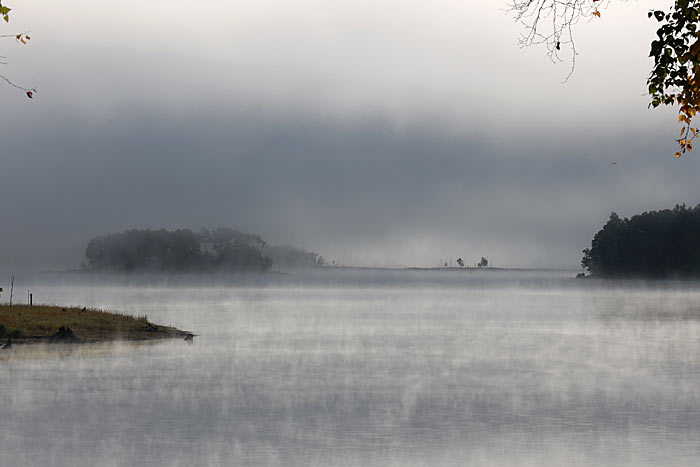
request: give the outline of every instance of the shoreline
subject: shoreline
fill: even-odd
[[[56,344],[87,344],[96,343],[154,341],[177,338],[191,341],[196,335],[191,332],[181,330],[171,326],[159,325],[149,322],[146,316],[136,317],[124,314],[83,307],[64,307],[53,305],[15,305],[1,304],[0,309],[0,341],[4,351],[15,345]]]

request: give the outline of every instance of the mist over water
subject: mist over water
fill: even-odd
[[[160,282],[146,277],[100,278],[41,276],[28,279],[16,288],[30,288],[40,302],[93,306],[135,314],[199,334],[191,346],[181,340],[147,345],[108,345],[36,358],[18,349],[0,363],[0,447],[4,465],[87,466],[216,465],[271,466],[561,466],[689,466],[700,457],[700,287],[693,283],[602,283],[572,279],[569,272],[327,270],[318,272],[237,279],[179,277]]]

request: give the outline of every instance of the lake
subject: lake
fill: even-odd
[[[93,306],[138,315],[199,334],[192,345],[180,340],[151,344],[99,345],[38,356],[18,348],[0,363],[0,459],[7,466],[538,466],[690,466],[700,460],[700,285],[695,282],[604,282],[572,279],[575,273],[563,271],[450,271],[331,269],[293,274],[235,278],[181,276],[164,280],[143,276],[38,275],[16,281],[15,302],[31,289],[35,302]]]

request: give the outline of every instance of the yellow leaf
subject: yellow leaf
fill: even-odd
[[[681,157],[681,153],[680,152],[676,152],[675,155],[676,158],[680,158]]]

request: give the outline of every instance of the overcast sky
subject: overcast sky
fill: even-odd
[[[31,101],[7,85],[0,86],[3,108],[0,114],[0,263],[45,268],[80,266],[86,242],[95,235],[133,228],[192,228],[227,226],[262,235],[269,242],[299,245],[348,265],[397,266],[435,266],[440,259],[463,257],[470,263],[485,255],[497,266],[578,267],[582,251],[613,210],[623,217],[680,203],[699,204],[700,153],[674,160],[677,110],[648,110],[645,81],[651,64],[647,54],[656,26],[645,14],[658,1],[612,2],[599,19],[580,22],[574,32],[579,52],[575,74],[563,85],[570,64],[551,64],[543,48],[521,50],[516,43],[522,29],[506,11],[506,1],[321,0],[199,1],[127,0],[117,4],[83,0],[68,2],[7,0],[13,9],[10,24],[1,26],[3,34],[31,30],[31,46],[24,47],[7,38],[0,45],[7,62],[1,73],[40,92]]]

